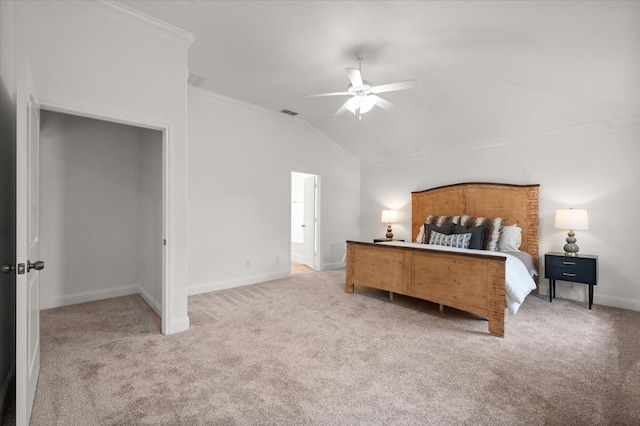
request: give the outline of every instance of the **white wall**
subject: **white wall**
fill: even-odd
[[[122,295],[141,293],[150,305],[159,313],[161,306],[161,263],[157,261],[157,254],[161,249],[161,225],[162,183],[162,134],[156,131],[46,111],[42,111],[41,134],[41,256],[47,266],[47,273],[41,276],[41,305],[43,309]]]
[[[29,58],[39,96],[45,104],[62,107],[73,112],[79,111],[92,116],[103,116],[129,123],[143,124],[150,128],[166,129],[168,190],[167,247],[167,286],[162,327],[164,333],[172,333],[188,329],[187,298],[187,253],[186,108],[187,50],[193,39],[191,35],[154,22],[150,19],[138,19],[122,11],[119,5],[106,2],[19,1],[15,3],[16,49]]]
[[[290,275],[290,232],[291,170],[319,175],[319,269],[342,267],[346,240],[357,238],[359,234],[359,161],[301,120],[191,88],[188,99],[189,149],[189,189],[188,200],[189,222],[189,293],[193,294],[257,282]]]
[[[497,182],[519,184],[540,184],[540,245],[541,293],[547,293],[548,281],[544,279],[544,252],[562,250],[567,231],[554,229],[553,218],[556,209],[571,207],[588,209],[590,230],[575,231],[581,253],[599,255],[599,282],[594,291],[594,303],[640,310],[640,285],[636,264],[640,249],[640,229],[636,225],[640,212],[640,116],[525,136],[516,140],[496,141],[492,146],[481,149],[450,151],[445,146],[430,156],[403,161],[363,165],[361,179],[362,240],[368,240],[382,234],[384,226],[379,223],[380,210],[387,207],[399,209],[400,222],[393,227],[395,236],[409,240],[411,223],[410,192],[460,182]],[[586,301],[588,286],[560,282],[557,286],[557,297]]]

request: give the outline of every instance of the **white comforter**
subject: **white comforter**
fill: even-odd
[[[523,262],[514,256],[504,252],[463,249],[433,245],[392,241],[377,243],[379,244],[409,247],[413,247],[430,250],[455,252],[470,253],[481,255],[501,256],[506,258],[506,269],[505,273],[506,289],[506,305],[510,312],[515,315],[528,294],[536,288],[535,282]]]

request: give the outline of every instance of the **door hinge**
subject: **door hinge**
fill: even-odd
[[[163,239],[163,245],[166,246],[167,244],[167,240],[165,239]]]

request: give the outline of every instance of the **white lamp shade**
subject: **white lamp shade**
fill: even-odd
[[[355,96],[351,98],[345,103],[345,106],[348,110],[354,114],[355,114],[359,107],[360,107],[360,103],[359,98]]]
[[[364,96],[366,97],[361,97],[360,102],[360,113],[363,114],[370,111],[375,105],[375,101],[374,99],[369,97],[370,96]]]
[[[397,222],[397,211],[395,210],[383,210],[382,213],[381,218],[381,222],[384,223],[393,223]]]
[[[589,226],[587,210],[583,209],[557,209],[555,216],[555,229],[578,230],[584,230],[589,229]]]

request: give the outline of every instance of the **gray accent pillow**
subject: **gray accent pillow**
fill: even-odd
[[[482,250],[497,251],[498,249],[498,243],[505,220],[504,218],[494,218],[472,217],[466,215],[462,215],[460,221],[460,225],[467,227],[476,227],[484,225],[485,229],[484,230],[483,243]]]
[[[458,224],[454,224],[452,233],[457,234],[472,233],[471,240],[469,246],[470,249],[482,250],[483,248],[484,238],[483,240],[485,227],[486,226],[482,225],[475,227],[466,227]]]
[[[454,224],[451,223],[440,226],[424,223],[424,237],[422,243],[424,244],[428,244],[430,240],[431,232],[437,232],[446,235],[450,235],[452,232]]]
[[[455,234],[447,235],[432,231],[430,239],[428,244],[460,248],[468,248],[471,239],[472,233],[459,234]]]
[[[459,223],[460,219],[460,216],[448,216],[428,215],[425,220],[425,224],[431,224],[441,226],[448,224],[452,224]],[[416,242],[421,243],[428,243],[429,239],[427,235],[425,238],[425,225],[420,226],[418,234],[416,238]]]

